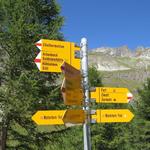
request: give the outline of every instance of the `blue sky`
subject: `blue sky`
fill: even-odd
[[[81,37],[86,37],[88,40],[89,49],[105,46],[110,47],[118,47],[126,45],[131,49],[135,49],[137,46],[141,46],[150,47],[150,0],[57,0],[61,7],[61,13],[65,18],[65,22],[62,31],[64,34],[65,40],[77,43],[80,43]]]

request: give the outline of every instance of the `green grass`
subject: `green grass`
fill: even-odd
[[[66,128],[64,125],[57,126],[43,125],[41,126],[37,126],[37,130],[42,133],[43,132],[48,132],[48,133],[56,131],[60,131]]]
[[[131,70],[116,71],[110,72],[101,72],[102,76],[102,79],[104,86],[115,87],[123,87],[128,88],[131,92],[136,93],[136,90],[142,86],[143,82],[143,81],[135,79],[131,79],[129,78],[131,77],[126,77],[126,74],[127,76],[130,72],[131,73],[130,76],[132,76],[133,74],[133,78],[134,78],[134,74],[136,73],[137,75],[141,73],[139,72],[142,70],[135,70],[133,69]],[[123,79],[121,76],[124,76]],[[120,75],[120,78],[119,76]]]

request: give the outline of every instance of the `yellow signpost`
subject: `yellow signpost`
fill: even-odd
[[[85,121],[85,114],[84,110],[67,110],[65,113],[64,117],[63,118],[64,123],[78,124],[86,122]]]
[[[80,69],[76,69],[76,68],[65,61],[64,61],[61,66],[61,69],[64,74],[66,77],[70,77],[71,79],[71,77],[75,78],[76,77],[80,77],[81,79],[81,74]]]
[[[41,72],[63,72],[64,76],[64,79],[62,84],[61,89],[62,94],[65,105],[83,105],[83,109],[75,110],[44,110],[38,111],[32,116],[32,120],[39,125],[58,125],[69,124],[74,125],[79,124],[83,124],[84,138],[84,149],[90,149],[90,134],[89,125],[90,121],[93,122],[102,123],[125,122],[130,122],[134,116],[128,109],[100,109],[95,111],[91,111],[90,104],[90,99],[95,99],[97,103],[128,103],[132,99],[132,95],[127,88],[100,87],[96,87],[95,91],[89,93],[88,74],[87,42],[87,38],[82,38],[81,42],[82,60],[81,60],[83,76],[81,75],[80,68],[80,47],[76,47],[75,43],[70,42],[42,39],[35,44],[41,50],[34,61]]]
[[[70,44],[71,42],[62,41],[52,40],[46,39],[42,39],[38,41],[38,43],[37,41],[35,45],[41,50],[44,51],[49,50],[47,51],[52,50],[52,51],[55,50],[53,51],[57,50],[59,51],[61,48],[62,50],[65,49],[67,50],[70,49]]]
[[[41,51],[41,58],[40,71],[43,72],[61,72],[61,71],[60,67],[63,62],[64,61],[65,61],[75,67],[76,69],[80,69],[80,59],[76,58],[75,57],[75,51],[79,51],[80,49],[80,47],[75,46],[75,43],[70,42],[58,41],[42,39],[36,43],[36,45]]]
[[[69,89],[67,90],[66,86],[65,88],[65,79],[64,79],[61,89],[62,94],[65,106],[66,105],[82,105],[83,93],[84,92],[80,89]]]
[[[67,105],[82,105],[83,93],[82,87],[81,84],[81,75],[80,71],[68,64],[69,63],[64,62],[61,67],[62,71],[63,72],[65,77],[62,84],[61,91],[63,96],[64,102]]]
[[[93,92],[91,92],[91,99],[96,99],[96,102],[99,103],[128,103],[129,101],[132,97],[132,95],[127,88],[119,88],[103,87],[96,87],[96,90]]]
[[[96,120],[97,123],[106,123],[121,122],[130,122],[134,116],[130,110],[126,109],[108,109],[104,110],[96,110],[96,114],[91,116],[92,121],[93,120]]]
[[[64,115],[66,111],[67,110],[44,110],[42,111],[37,111],[32,117],[32,119],[36,124],[41,125],[59,125],[64,124],[63,120],[62,120]]]

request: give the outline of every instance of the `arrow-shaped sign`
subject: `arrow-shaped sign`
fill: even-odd
[[[40,50],[44,51],[48,50],[49,51],[53,50],[52,51],[63,49],[61,50],[67,49],[65,50],[70,49],[70,46],[71,42],[62,41],[52,40],[46,39],[42,39],[35,43],[35,44]]]
[[[38,125],[59,125],[64,124],[63,120],[62,120],[64,115],[66,111],[67,110],[41,110],[43,111],[38,111],[32,116],[32,120]]]
[[[64,123],[78,124],[86,122],[85,121],[85,114],[84,110],[67,110],[65,113],[64,117],[63,118]]]
[[[62,71],[63,72],[65,77],[62,84],[61,89],[62,94],[65,105],[82,105],[83,96],[83,92],[81,84],[81,75],[80,71],[75,68],[67,63],[65,62],[64,62],[61,67]]]
[[[40,110],[42,111],[38,111],[32,116],[32,120],[38,125],[60,125],[69,123],[73,124],[77,124],[84,123],[85,119],[85,115],[84,110]]]
[[[70,89],[66,88],[65,84],[66,86],[66,80],[64,79],[61,87],[61,91],[63,98],[65,106],[66,105],[82,105],[83,96],[83,92],[82,89],[77,89],[79,88],[75,89]]]
[[[96,87],[96,90],[93,92],[91,92],[91,99],[96,99],[96,102],[99,103],[128,103],[133,97],[133,96],[129,91],[127,88],[120,88],[104,87]]]
[[[64,61],[65,61],[73,66],[78,69],[80,69],[80,59],[75,58],[75,52],[80,50],[80,47],[78,47],[74,44],[76,43],[68,42],[58,41],[42,39],[36,43],[36,46],[41,50],[40,54],[36,57],[35,62],[37,62],[37,59],[40,60],[40,67],[38,67],[41,72],[61,72],[61,71],[60,67],[63,62]]]
[[[96,110],[96,114],[91,116],[93,122],[94,119],[97,123],[106,123],[121,122],[130,122],[134,116],[130,110],[126,109],[108,109],[104,110]]]

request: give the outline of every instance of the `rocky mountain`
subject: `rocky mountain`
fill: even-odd
[[[135,51],[131,51],[127,46],[124,46],[117,48],[103,47],[95,49],[92,50],[89,54],[89,59],[90,65],[92,65],[96,66],[98,70],[105,71],[125,70],[135,69],[139,69],[143,68],[147,69],[150,65],[150,48],[138,47]]]
[[[143,82],[149,77],[150,77],[150,48],[138,47],[135,51],[131,51],[127,46],[122,46],[124,47],[115,48],[103,47],[95,49],[89,52],[89,64],[90,66],[94,66],[102,73],[103,77],[103,81],[106,86],[118,86],[127,87],[133,91],[139,87],[140,87]]]
[[[116,56],[127,57],[131,57],[132,55],[131,51],[129,50],[127,46],[124,46],[117,48],[103,47],[95,49],[94,49],[91,51],[98,52],[102,52],[104,54],[108,54],[112,56]]]
[[[145,48],[143,47],[137,47],[136,50],[132,51],[126,46],[122,46],[122,47],[115,48],[107,47],[102,47],[91,50],[91,51],[96,52],[102,52],[104,54],[108,54],[112,56],[128,57],[144,58],[146,58],[150,59],[150,47]]]

